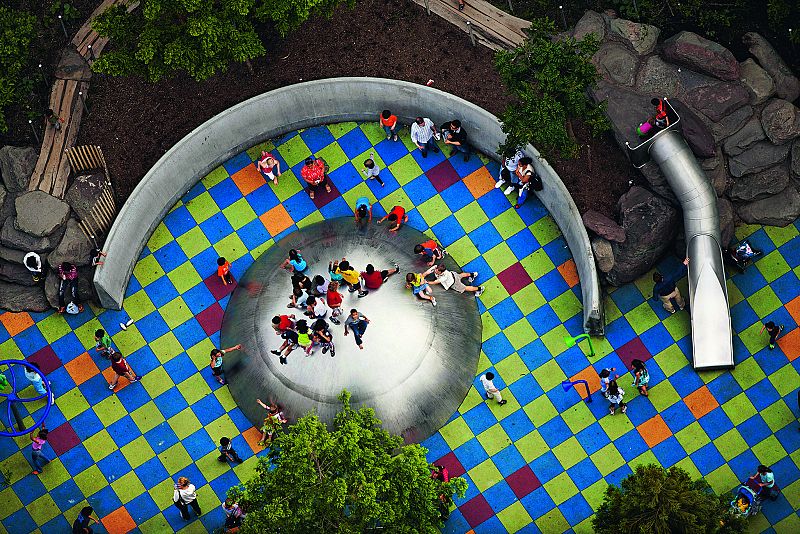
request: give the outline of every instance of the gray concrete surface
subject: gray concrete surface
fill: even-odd
[[[168,211],[196,182],[229,158],[267,139],[299,129],[316,125],[348,121],[376,120],[380,111],[388,107],[406,124],[418,115],[429,116],[436,124],[458,117],[469,132],[472,144],[482,152],[497,158],[495,151],[504,138],[500,123],[494,115],[467,101],[436,89],[404,81],[362,77],[325,79],[286,87],[260,95],[234,106],[205,122],[172,147],[148,172],[120,211],[106,241],[107,260],[103,268],[96,271],[94,283],[102,304],[106,308],[121,309],[126,288],[136,262],[152,232]],[[584,330],[602,334],[601,296],[598,277],[588,237],[576,207],[560,177],[530,144],[525,151],[535,157],[534,164],[544,183],[544,189],[536,194],[561,229],[572,253],[581,282],[584,310]]]

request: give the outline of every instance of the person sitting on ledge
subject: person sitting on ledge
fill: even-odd
[[[411,289],[413,294],[423,300],[429,301],[435,307],[437,304],[436,300],[432,295],[432,291],[425,279],[423,273],[408,273],[406,277],[406,288]]]
[[[391,275],[396,274],[399,270],[399,266],[395,263],[393,269],[385,269],[381,271],[377,271],[372,264],[368,264],[365,271],[361,273],[361,277],[364,282],[365,287],[370,290],[379,288]]]
[[[471,152],[471,148],[467,141],[467,134],[461,126],[460,120],[452,120],[442,124],[440,128],[444,142],[452,147],[451,156],[455,156],[459,152],[463,153],[463,159],[465,162],[469,160]]]

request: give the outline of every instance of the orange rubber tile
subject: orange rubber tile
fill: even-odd
[[[659,414],[639,425],[637,429],[644,440],[648,445],[651,448],[665,440],[671,436],[672,432],[664,421],[660,414]]]
[[[785,303],[785,307],[790,314],[793,318],[796,324],[800,324],[800,295],[786,304]]]
[[[113,392],[118,392],[126,387],[132,383],[126,378],[120,376],[116,387]],[[111,384],[113,379],[116,377],[116,373],[110,367],[101,372],[109,384]]]
[[[690,394],[683,400],[696,419],[699,419],[719,406],[718,402],[705,384],[703,386]]]
[[[589,390],[593,394],[600,390],[600,379],[598,373],[592,366],[588,366],[583,370],[569,378],[571,381],[582,380],[586,380],[589,386]],[[586,389],[583,385],[575,385],[574,388],[583,399],[587,398]]]
[[[561,265],[556,268],[560,273],[570,288],[575,287],[579,282],[579,277],[576,266],[573,259],[569,259]]]
[[[482,167],[463,179],[464,184],[476,199],[491,191],[495,186],[495,180],[491,175],[486,167]]]
[[[76,385],[80,385],[100,373],[99,369],[89,353],[85,352],[74,359],[64,365],[64,366]]]
[[[262,435],[258,428],[252,427],[242,433],[243,437],[255,454],[264,450],[264,446],[258,445]]]
[[[231,177],[244,196],[247,195],[260,187],[266,183],[266,181],[261,173],[256,168],[254,164],[250,164],[232,175]]]
[[[260,216],[259,219],[260,219],[271,236],[275,236],[290,227],[294,222],[292,218],[282,204],[279,204]]]
[[[137,526],[131,515],[129,513],[123,505],[100,520],[110,534],[125,534],[134,530]]]
[[[2,323],[8,332],[10,336],[14,336],[28,328],[34,324],[34,322],[30,315],[26,312],[7,312],[0,314],[0,323]]]
[[[787,357],[789,361],[793,361],[799,357],[800,357],[800,328],[796,328],[779,337],[777,341],[777,345]]]

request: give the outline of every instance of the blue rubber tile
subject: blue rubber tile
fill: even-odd
[[[534,281],[535,284],[545,298],[549,301],[554,299],[562,294],[569,289],[561,274],[558,270],[554,269]]]
[[[275,147],[279,147],[283,144],[290,140],[299,135],[299,131],[295,130],[290,132],[276,138],[272,139],[273,144]]]
[[[196,226],[196,222],[187,208],[183,205],[177,207],[165,216],[163,222],[173,237],[179,237],[187,232]]]
[[[531,374],[527,374],[520,378],[510,385],[509,388],[520,405],[524,406],[535,399],[544,394],[544,392],[535,379]]]
[[[451,215],[446,218],[432,227],[432,229],[436,237],[437,241],[445,247],[450,245],[465,235],[464,229],[453,215]]]
[[[726,462],[713,443],[708,443],[690,455],[690,457],[695,465],[703,476],[707,475],[725,463]]]
[[[216,301],[214,297],[205,284],[198,284],[184,293],[183,293],[182,298],[191,312],[196,315],[210,306]]]
[[[466,162],[463,159],[463,154],[459,153],[455,153],[457,154],[448,158],[451,164],[461,178],[463,179],[483,166],[482,161],[473,153]],[[445,154],[449,156],[450,151],[446,149]]]
[[[375,196],[376,200],[381,200],[392,193],[400,189],[400,184],[390,170],[386,168],[381,169],[380,176],[384,183],[383,187],[374,180],[367,180],[366,182],[370,190]],[[386,213],[380,205],[373,207],[373,216],[378,216],[382,217]]]
[[[439,193],[444,202],[452,212],[455,212],[466,206],[475,200],[472,194],[463,182],[457,182]]]
[[[261,216],[268,211],[278,205],[280,201],[272,188],[270,184],[264,184],[259,187],[245,196],[246,199],[257,216]],[[295,179],[288,176],[278,179],[290,180]]]
[[[734,331],[738,333],[742,332],[755,323],[758,322],[759,318],[753,310],[749,303],[745,299],[735,305],[731,309],[731,324]]]
[[[225,521],[225,514],[220,505],[208,511],[204,511],[204,515],[200,517],[200,521],[203,525],[206,532],[213,532],[220,527],[218,525],[223,525]],[[220,496],[220,500],[224,502],[224,495]]]
[[[393,142],[385,139],[376,145],[375,146],[375,151],[387,166],[391,165],[409,153],[408,150],[402,142]],[[428,159],[431,159],[431,154],[429,152]],[[419,151],[416,148],[415,151]]]
[[[70,475],[74,477],[95,463],[91,456],[86,449],[83,444],[79,444],[66,452],[60,455],[60,459]]]
[[[181,200],[185,206],[186,204],[206,191],[205,185],[199,180],[195,185],[191,187],[187,193],[183,196]]]
[[[319,210],[323,217],[330,219],[340,217],[347,217],[353,215],[353,210],[341,196],[339,196],[328,203]]]
[[[619,486],[623,480],[631,474],[632,470],[629,465],[625,464],[620,467],[609,474],[605,477],[605,481],[609,484]]]
[[[300,191],[282,203],[282,204],[294,221],[300,221],[312,213],[317,210],[316,206],[305,191]],[[286,231],[285,231],[277,236],[273,236],[277,242],[281,238]]]
[[[442,436],[441,433],[437,432],[422,442],[421,444],[428,452],[427,457],[432,463],[436,463],[441,458],[450,452],[450,448]],[[0,459],[2,459],[1,455]]]
[[[26,509],[24,508],[13,513],[2,521],[3,525],[10,534],[28,534],[35,531],[38,527]]]
[[[441,530],[443,534],[461,534],[472,529],[469,524],[458,509],[454,509],[450,514],[448,519]]]
[[[775,475],[778,480],[784,481],[784,483],[779,486],[786,486],[785,480],[797,480],[800,476],[800,470],[790,456],[786,456],[771,466]]]
[[[518,209],[516,211],[525,224],[529,226],[546,216],[549,213],[538,199],[529,198],[527,202]]]
[[[799,265],[800,265],[800,237],[796,236],[788,242],[778,248],[782,256],[789,266],[793,269]]]
[[[360,128],[355,128],[350,131],[338,139],[338,143],[344,152],[348,159],[352,159],[370,149],[372,145]],[[355,162],[360,165],[362,161]],[[396,142],[401,145],[401,140]]]
[[[502,192],[497,189],[494,189],[477,199],[479,205],[483,210],[489,219],[492,220],[506,211],[512,208],[507,197]]]
[[[208,395],[191,405],[192,409],[195,414],[202,425],[205,426],[225,414],[226,412],[215,395]]]
[[[526,365],[529,370],[533,371],[551,359],[549,353],[541,340],[542,339],[537,339],[518,350],[518,354]],[[530,314],[527,319],[530,321]],[[486,346],[484,341],[484,348]]]
[[[514,352],[514,348],[502,332],[483,342],[482,349],[487,356],[493,361],[500,361]]]
[[[476,534],[494,534],[499,532],[503,532],[504,528],[502,524],[497,516],[492,516],[481,524],[476,526],[473,530]]]
[[[579,346],[575,346],[568,349],[555,358],[556,361],[567,376],[570,377],[582,371],[591,364]]]
[[[252,164],[252,161],[249,155],[245,152],[241,152],[224,163],[223,162],[223,166],[230,176],[245,167]]]
[[[743,391],[735,379],[730,373],[725,373],[708,383],[709,390],[720,405],[721,405],[735,397]]]
[[[205,235],[211,243],[215,243],[230,235],[234,230],[223,213],[220,212],[213,215],[199,225]]]
[[[14,492],[20,500],[26,506],[46,493],[47,491],[37,475],[27,473],[19,480],[11,485]],[[26,447],[25,458],[30,462],[30,447]]]
[[[191,359],[186,353],[181,353],[173,358],[169,361],[163,364],[163,366],[174,383],[179,384],[188,378],[197,373],[197,369]]]
[[[163,515],[173,532],[177,532],[191,523],[199,520],[195,515],[194,511],[190,509],[189,512],[190,520],[186,521],[182,518],[178,509],[174,506],[168,506],[170,507],[163,511]]]
[[[240,484],[240,481],[233,470],[229,470],[220,475],[213,480],[209,482],[210,487],[214,490],[215,494],[221,497],[220,501],[224,501],[223,497],[225,496],[228,490],[232,487]]]
[[[626,462],[629,462],[636,458],[648,450],[649,448],[647,444],[641,436],[638,430],[634,428],[623,435],[614,442],[615,446]]]
[[[240,190],[231,178],[227,178],[207,190],[221,211],[243,197]]]
[[[138,478],[146,489],[149,489],[157,485],[169,477],[169,474],[157,456],[147,461],[133,470]]]
[[[728,462],[729,467],[731,468],[739,481],[744,481],[755,472],[756,468],[760,463],[752,451],[748,449],[743,452],[739,455]]]
[[[490,221],[488,221],[468,234],[471,240],[481,254],[484,254],[502,242],[503,240],[501,236]]]
[[[544,304],[526,316],[536,332],[540,337],[559,325],[561,321],[552,309],[549,304]]]
[[[207,484],[207,480],[201,472],[195,463],[192,463],[185,467],[186,468],[181,469],[180,476],[186,476],[198,489],[206,484]],[[179,474],[175,474],[175,478],[177,478]]]
[[[136,524],[141,524],[150,518],[161,512],[158,506],[151,497],[149,493],[145,492],[125,504],[126,509]]]
[[[781,396],[772,384],[769,378],[765,378],[749,388],[746,392],[748,398],[759,412],[764,410],[778,400],[779,400]]]
[[[239,432],[244,432],[254,426],[247,418],[243,413],[239,407],[237,407],[228,412],[228,415],[231,419]]]
[[[795,513],[795,511],[784,495],[780,494],[775,502],[769,501],[762,507],[762,512],[764,516],[771,524],[775,525],[791,514]]]
[[[33,326],[26,329],[14,337],[14,341],[20,350],[26,357],[31,355],[48,345],[48,343],[36,326]]]
[[[120,450],[116,450],[101,460],[97,462],[97,466],[109,482],[111,482],[121,477],[130,471],[131,467]]]
[[[205,332],[196,320],[193,318],[173,329],[173,333],[181,344],[181,346],[185,349],[191,348],[199,342],[207,337]]]
[[[177,388],[171,388],[166,391],[154,399],[154,402],[166,420],[179,413],[188,407],[188,403]]]
[[[137,328],[144,339],[147,343],[151,343],[163,335],[169,332],[169,327],[163,319],[158,311],[154,311],[149,314],[137,322]]]
[[[162,269],[166,272],[170,272],[184,263],[189,259],[176,241],[171,241],[154,252],[153,251],[153,256],[158,262]],[[156,304],[157,308],[162,304]]]
[[[792,454],[800,448],[800,433],[796,424],[790,424],[775,432],[776,437],[788,454]],[[792,393],[791,396],[796,400],[796,393]],[[793,409],[796,415],[796,406]]]
[[[501,329],[507,328],[524,317],[519,308],[511,297],[508,297],[491,308],[491,314]]]
[[[112,438],[118,447],[121,448],[136,439],[140,433],[135,423],[129,415],[126,416],[112,424],[107,429]],[[126,390],[130,388],[125,388]]]
[[[492,277],[494,273],[491,268],[481,255],[462,266],[462,272],[477,272],[478,276],[474,283],[477,284],[482,284]]]
[[[236,233],[242,241],[249,251],[257,248],[268,241],[270,237],[269,233],[264,226],[260,219],[255,219],[238,230],[237,229]]]
[[[638,287],[634,284],[626,284],[617,288],[610,294],[610,296],[616,305],[623,314],[628,313],[646,300],[650,295],[643,296]]]
[[[314,154],[332,143],[336,140],[326,126],[316,126],[303,131],[299,134],[313,155]]]
[[[547,452],[534,460],[529,464],[532,470],[538,479],[543,485],[560,474],[564,471],[563,467],[551,450]]]
[[[330,172],[329,176],[338,190],[341,192],[346,192],[363,182],[365,177],[360,171],[361,165],[355,162],[348,162],[335,170]],[[353,165],[359,165],[357,167]]]
[[[129,283],[126,289],[125,294],[125,298],[126,298],[142,289],[141,284],[136,280],[135,275],[129,279]],[[123,310],[118,311],[112,310],[105,310],[102,315],[104,315],[108,313],[120,315],[120,316],[127,315]]]
[[[672,337],[662,323],[658,323],[639,336],[650,354],[655,355],[664,350],[674,343]]]
[[[799,294],[796,288],[800,287],[800,280],[794,272],[790,271],[771,283],[770,286],[777,296],[785,303],[790,301]]]
[[[482,494],[496,514],[515,502],[517,500],[516,496],[508,484],[505,480],[502,480],[482,493]]]
[[[206,278],[216,272],[217,266],[217,260],[219,255],[212,246],[207,248],[190,259],[191,264],[202,278]]]
[[[584,402],[575,388],[573,388],[566,392],[560,387],[555,387],[548,391],[546,395],[558,412],[563,413],[579,403]]]
[[[454,450],[455,455],[462,465],[464,469],[468,471],[489,458],[489,457],[481,445],[476,438],[473,438],[455,449]]]
[[[178,442],[179,440],[167,422],[165,421],[144,434],[146,440],[151,446],[156,454],[159,454]]]
[[[456,506],[460,506],[480,494],[480,493],[475,485],[467,473],[460,476],[468,483],[467,489],[463,498],[454,495],[454,502]]]
[[[148,345],[146,345],[130,355],[130,361],[134,362],[135,370],[138,375],[142,376],[154,370],[161,365],[160,362]],[[141,396],[138,385],[137,387],[133,388],[131,392]],[[147,395],[145,403],[150,399],[149,394]],[[132,398],[132,404],[140,401],[134,401]]]
[[[51,346],[64,364],[72,360],[86,351],[81,342],[73,332],[69,332],[52,343]]]
[[[559,415],[539,427],[540,434],[551,449],[555,447],[563,442],[573,435],[573,433]]]
[[[743,295],[746,298],[750,296],[767,285],[766,280],[757,268],[751,268],[746,270],[742,273],[737,273],[731,279]]]
[[[694,416],[683,401],[679,401],[668,408],[661,412],[662,417],[664,421],[673,433],[677,433],[678,432],[696,420]],[[676,384],[673,380],[672,385]]]
[[[559,509],[564,517],[569,523],[571,525],[575,525],[594,514],[594,511],[582,495],[583,494],[578,493],[559,506]]]
[[[764,256],[766,256],[776,248],[774,243],[764,230],[763,226],[751,234],[747,239],[753,247],[762,251]]]
[[[51,383],[51,389],[57,397],[67,392],[76,386],[76,385],[72,378],[64,367],[60,367],[52,372],[47,374],[48,378]]]
[[[441,151],[437,152],[428,151],[427,157],[423,157],[421,152],[416,147],[411,153],[412,156],[424,173],[446,160],[446,157]]]
[[[527,415],[523,410],[517,410],[512,414],[503,419],[500,423],[502,427],[511,440],[515,442],[534,430],[535,426],[530,420]],[[512,392],[514,391],[513,387],[516,383],[511,386]],[[521,400],[515,396],[518,402]]]
[[[462,415],[462,417],[474,435],[478,435],[496,424],[497,420],[491,411],[486,402],[484,402],[472,408]],[[482,386],[478,385],[478,391],[483,392]]]
[[[529,229],[525,228],[507,239],[506,243],[509,247],[517,259],[517,260],[521,260],[527,257],[541,247],[533,234]]]
[[[63,515],[58,515],[40,527],[40,532],[71,532],[72,526],[68,521]]]
[[[730,420],[722,407],[718,407],[713,410],[699,419],[698,421],[701,426],[710,439],[713,440],[722,435],[734,427],[733,423]]]
[[[546,491],[544,487],[540,487],[535,490],[520,500],[526,510],[534,521],[549,512],[556,507],[555,503]],[[535,475],[542,481],[541,475],[534,469]]]
[[[671,380],[672,385],[681,397],[686,397],[693,392],[703,386],[703,381],[693,369],[689,366],[685,366],[672,375]]]
[[[436,190],[427,177],[423,175],[414,179],[402,187],[411,202],[415,205],[420,205],[437,194]]]
[[[407,211],[408,221],[406,225],[412,228],[414,228],[420,231],[424,231],[428,229],[428,224],[421,215],[415,207],[414,209]]]
[[[234,448],[242,459],[245,460],[255,455],[250,447],[244,437],[240,435],[237,435],[230,438]],[[216,444],[219,444],[219,440],[217,440]]]
[[[572,256],[567,244],[563,237],[559,237],[544,246],[543,247],[551,261],[557,266],[562,264],[573,257]]]
[[[580,491],[582,491],[603,478],[601,474],[593,462],[591,458],[587,457],[566,471],[570,478]]]
[[[674,436],[671,436],[651,449],[658,461],[663,467],[668,468],[672,466],[686,456],[686,453],[678,441]]]
[[[91,407],[114,394],[108,389],[109,383],[102,374],[98,374],[80,385],[79,388],[81,393],[88,402]],[[108,365],[108,360],[103,362]]]
[[[772,434],[771,430],[763,419],[760,414],[756,414],[737,426],[737,429],[747,444],[752,447],[758,444]]]

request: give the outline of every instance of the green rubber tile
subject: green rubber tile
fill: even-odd
[[[649,388],[649,399],[658,413],[662,412],[680,400],[680,396],[669,381],[664,381],[656,384]]]
[[[179,440],[183,440],[202,428],[202,425],[190,407],[188,407],[166,421],[175,433]]]
[[[646,301],[625,314],[625,317],[635,332],[640,335],[648,330],[660,322],[660,320],[651,307],[649,302]]]
[[[561,413],[562,418],[573,433],[576,434],[589,426],[595,422],[596,418],[585,402],[579,402]]]
[[[526,228],[526,224],[521,218],[517,210],[513,209],[509,209],[492,219],[492,223],[504,241]]]
[[[736,365],[736,368],[731,371],[731,373],[744,391],[756,384],[766,377],[755,358],[748,358]]]
[[[485,308],[489,309],[509,297],[508,292],[496,276],[495,276],[482,283],[482,285],[485,289],[484,293],[479,297],[481,302]]]
[[[146,491],[146,490],[139,478],[133,471],[130,471],[109,484],[112,488],[122,503],[124,505],[131,501]]]
[[[229,174],[222,165],[213,170],[200,181],[207,190],[214,186],[229,178]],[[254,151],[254,155],[251,155],[251,161],[259,158],[262,144],[257,146],[250,149]],[[250,151],[247,152],[250,156]]]
[[[171,330],[176,328],[188,320],[194,317],[193,314],[182,298],[183,297],[178,296],[160,308],[159,312]]]
[[[795,513],[789,515],[774,525],[774,532],[800,532],[800,517]]]
[[[796,417],[783,399],[779,399],[759,413],[773,432],[776,432],[784,427],[797,421]]]
[[[50,345],[72,331],[72,329],[66,321],[64,315],[55,313],[53,313],[42,320],[36,323],[36,326],[45,339]]]
[[[208,338],[204,338],[195,345],[186,350],[187,355],[191,358],[198,370],[201,370],[209,366],[209,357],[210,353],[215,347],[212,341]]]
[[[762,226],[763,229],[773,242],[776,248],[790,241],[799,235],[800,235],[800,232],[794,225],[790,224],[784,227],[770,226]],[[757,264],[764,260],[763,258],[758,260]]]
[[[517,291],[512,297],[512,298],[522,313],[522,314],[526,316],[537,309],[544,305],[547,301],[535,284],[530,284]]]
[[[604,477],[625,464],[624,459],[615,447],[613,443],[606,444],[606,446],[592,454],[590,457],[597,468]]]
[[[351,131],[359,126],[356,122],[351,121],[349,122],[338,123],[327,125],[327,129],[330,131],[333,136],[337,140],[347,133]]]
[[[194,219],[199,224],[207,220],[220,211],[219,207],[208,192],[206,191],[189,201],[185,203],[185,206]]]
[[[486,341],[501,331],[499,326],[489,311],[485,311],[481,314],[482,330],[482,342]]]
[[[191,229],[177,238],[176,241],[188,258],[193,258],[193,257],[209,248],[211,244],[199,226],[196,226]],[[178,292],[181,293],[186,290],[178,289]],[[185,288],[188,289],[193,286],[190,286]],[[171,279],[174,283],[175,281]]]
[[[535,520],[536,526],[544,533],[561,533],[566,532],[570,529],[570,525],[558,508],[554,508],[539,518]]]
[[[174,492],[174,485],[177,480],[177,476],[175,476],[174,480],[171,478],[167,478],[148,490],[150,496],[161,511],[174,506],[172,499]],[[167,529],[161,532],[172,532],[172,527],[168,525]]]
[[[0,491],[0,520],[3,520],[24,507],[19,498],[10,486]]]
[[[794,510],[800,510],[800,479],[791,484],[782,488],[782,493],[789,503]],[[2,499],[6,492],[0,493],[0,499]],[[796,531],[800,532],[800,530]]]
[[[771,383],[782,397],[785,396],[795,389],[800,381],[800,375],[794,368],[792,364],[788,363],[768,377]]]
[[[545,250],[540,248],[528,256],[519,261],[520,263],[531,278],[534,281],[555,269],[555,266]]]
[[[8,482],[12,484],[31,474],[32,468],[26,455],[24,455],[22,451],[18,451],[0,462],[0,468],[5,473],[11,474],[10,475]],[[18,446],[22,447],[31,442],[28,436],[22,436],[23,439],[27,438],[26,441],[17,442]]]
[[[512,442],[501,425],[497,423],[480,434],[476,436],[479,442],[490,457],[498,453],[510,445]]]
[[[727,463],[721,466],[704,477],[716,494],[721,494],[730,493],[732,489],[736,488],[740,482],[735,474]]]
[[[538,458],[550,450],[550,448],[544,440],[538,430],[534,430],[514,442],[514,445],[527,464]]]
[[[619,309],[613,299],[608,296],[603,302],[606,323],[609,324],[623,316],[622,312]]]
[[[403,207],[409,212],[415,205],[409,198],[407,193],[401,188],[400,188],[385,196],[380,202],[380,205],[387,214],[395,205],[399,205]],[[387,224],[385,222],[381,224]]]
[[[648,449],[637,457],[627,463],[634,472],[637,466],[645,466],[650,464],[654,464],[659,465],[660,463],[656,457],[652,450]]]
[[[523,407],[525,412],[537,428],[542,426],[549,421],[558,415],[558,411],[547,397],[546,395],[541,395]]]
[[[773,465],[788,455],[783,447],[774,434],[772,434],[754,446],[752,448],[752,452],[760,462],[760,464],[767,465]]]
[[[490,410],[498,421],[501,421],[521,408],[521,406],[511,390],[507,388],[501,389],[502,398],[507,401],[507,404],[501,406],[499,403],[494,400],[486,400],[487,404]]]
[[[315,155],[316,157],[324,159],[329,166],[329,173],[341,167],[350,161],[339,144],[336,141],[319,150]]]
[[[763,326],[761,322],[755,322],[740,332],[738,337],[750,354],[755,354],[766,346],[769,337],[759,332]]]
[[[356,200],[361,197],[367,197],[370,203],[374,205],[377,203],[376,197],[367,184],[366,181],[363,181],[342,195],[342,197],[348,205],[354,210]],[[325,219],[320,213],[319,215],[320,219]],[[376,219],[375,214],[374,214],[372,219]],[[319,213],[318,210],[312,213]]]
[[[113,452],[118,449],[116,444],[106,429],[104,429],[99,432],[94,434],[82,442],[88,452],[96,463],[106,457]],[[91,493],[83,493],[86,495],[91,495]]]
[[[486,214],[476,200],[469,204],[454,213],[456,218],[467,234],[480,227],[489,220]]]
[[[751,401],[747,398],[746,393],[743,392],[722,405],[723,410],[736,427],[757,413],[757,410],[753,406]]]
[[[311,152],[300,135],[295,135],[284,142],[276,149],[286,163],[289,168],[293,167],[307,158],[312,155]]]
[[[207,481],[211,481],[228,472],[231,470],[231,466],[226,462],[221,462],[217,459],[219,455],[219,451],[215,450],[210,452],[195,462],[196,467],[199,469],[203,476]]]
[[[161,512],[136,527],[142,532],[142,534],[158,534],[171,531],[172,527]],[[152,489],[150,493],[152,496]]]
[[[582,312],[583,307],[581,301],[571,290],[568,290],[549,302],[551,307],[561,321],[564,322],[573,317],[577,314]]]
[[[201,374],[197,373],[189,377],[177,386],[179,390],[189,405],[191,405],[198,401],[207,395],[211,393],[210,388]]]
[[[570,498],[577,494],[579,490],[570,477],[565,471],[561,473],[544,484],[544,487],[550,497],[552,498],[556,505],[561,505]]]
[[[497,373],[508,386],[519,379],[529,374],[529,369],[517,353],[514,353],[495,364],[495,366]]]
[[[635,428],[629,418],[620,413],[612,416],[610,413],[597,420],[603,430],[612,441],[614,441],[631,431]]]
[[[241,198],[226,208],[222,210],[224,215],[234,230],[238,230],[258,218],[246,198]]]
[[[418,211],[428,225],[432,227],[451,215],[451,211],[441,196],[437,195],[417,206]]]
[[[697,421],[695,421],[675,434],[674,435],[686,452],[687,454],[691,454],[712,441]]]
[[[482,462],[472,469],[467,472],[470,478],[480,492],[484,492],[504,478],[490,458]]]
[[[146,342],[138,329],[137,325],[133,324],[124,331],[121,331],[114,335],[113,340],[119,353],[125,355],[130,355],[146,345]],[[135,358],[131,363],[133,367],[135,364]]]
[[[143,375],[141,382],[144,387],[152,398],[156,397],[174,386],[172,379],[163,367],[159,367]]]
[[[181,443],[179,442],[170,447],[157,456],[169,474],[174,475],[192,463],[192,459]]]
[[[373,146],[386,139],[385,133],[377,121],[369,121],[371,122],[362,123],[358,126]]]
[[[388,168],[401,187],[406,185],[423,174],[424,173],[411,154],[407,154],[388,166]]]
[[[253,162],[255,162],[260,159],[262,151],[267,152],[274,153],[276,148],[272,140],[268,140],[264,142],[254,146],[245,151]],[[217,172],[221,170],[221,172],[224,176],[223,178],[215,182],[211,185],[206,185],[207,189],[218,183],[227,176],[227,171],[225,171],[224,167],[219,167],[212,172]]]
[[[173,333],[170,331],[156,339],[149,344],[150,348],[162,364],[167,362],[180,354],[184,351],[183,347]]]
[[[713,443],[727,463],[728,462],[749,448],[747,444],[737,429],[733,428],[728,431],[714,440]]]
[[[736,239],[740,241],[747,238],[757,231],[763,227],[760,225],[751,225],[743,224],[736,226],[735,233]]]
[[[46,493],[26,506],[25,509],[37,525],[43,525],[52,519],[61,514],[61,511],[51,496]]]
[[[768,283],[771,283],[790,271],[791,271],[791,268],[781,254],[779,250],[776,249],[756,261],[755,265],[764,277]]]
[[[702,474],[696,466],[693,461],[690,457],[686,456],[679,461],[674,464],[674,467],[680,468],[684,470],[689,474],[692,479],[697,479],[702,478]],[[689,452],[687,449],[687,453]]]
[[[746,299],[758,317],[765,318],[774,311],[782,307],[782,303],[780,299],[774,292],[770,286],[766,286]]]
[[[532,522],[532,519],[521,502],[515,501],[514,503],[497,513],[497,517],[508,532],[512,534],[517,532]]]
[[[539,338],[538,336],[533,328],[527,318],[523,317],[502,331],[516,351]]]
[[[304,189],[305,182],[290,169],[286,169],[280,176],[278,185],[272,185],[270,186],[280,202],[284,202],[300,192]]]
[[[190,261],[187,261],[173,270],[168,275],[168,277],[178,292],[178,293],[182,294],[201,283],[203,279],[198,273]],[[164,306],[160,309],[163,310]]]
[[[225,411],[229,412],[235,409],[238,405],[232,396],[229,388],[220,388],[214,391],[214,395],[220,403]]]
[[[591,508],[595,511],[602,504],[608,484],[605,480],[601,478],[590,486],[582,491],[581,493]]]
[[[263,253],[274,245],[274,239],[270,239],[249,252],[253,260],[257,260]],[[317,211],[313,213],[318,213]]]
[[[212,440],[217,441],[220,437],[225,436],[231,437],[239,434],[239,431],[232,419],[227,413],[221,416],[204,427],[206,432],[208,433]]]
[[[301,229],[316,223],[324,220],[323,215],[318,211],[314,211],[297,223],[297,229]],[[271,238],[268,245],[270,246],[275,242]]]
[[[172,241],[174,238],[162,220],[156,227],[147,243],[147,247],[151,252],[155,252]]]
[[[536,238],[539,244],[543,246],[549,243],[562,235],[558,226],[550,215],[543,217],[531,225],[530,224],[529,228]]]
[[[146,292],[142,289],[124,298],[124,308],[133,321],[138,321],[148,315],[156,309]]]
[[[741,292],[730,278],[726,280],[726,284],[728,292],[729,307],[731,308],[737,304],[745,299],[744,295]]]
[[[138,260],[134,268],[133,273],[143,288],[157,280],[165,274],[158,261],[152,254],[150,254]]]
[[[97,329],[103,329],[104,327],[97,318],[93,318],[76,329],[72,330],[85,349],[91,349],[95,348],[94,333]],[[112,342],[114,337],[112,336]]]
[[[559,461],[562,468],[566,470],[570,468],[578,463],[588,456],[581,445],[574,436],[573,436],[568,439],[551,450]]]
[[[233,233],[219,240],[214,246],[214,248],[218,255],[227,259],[228,261],[233,262],[248,253],[248,249],[241,240],[237,234]],[[209,275],[214,266],[210,266]]]
[[[151,400],[131,413],[131,417],[142,433],[144,433],[156,427],[165,421],[164,417],[159,410],[153,401]],[[153,373],[148,373],[145,378],[150,375]]]
[[[91,496],[108,485],[107,480],[100,470],[98,466],[95,464],[73,477],[74,481],[84,496]]]
[[[60,458],[56,457],[48,463],[45,469],[39,474],[39,479],[47,490],[51,491],[63,483],[72,478],[71,476],[63,464]]]
[[[691,332],[691,327],[689,315],[685,312],[677,312],[667,317],[663,322],[664,326],[670,334],[673,340],[678,341],[688,336]]]
[[[122,447],[120,450],[125,458],[134,470],[135,469],[155,456],[155,453],[150,445],[147,441],[144,435],[140,435],[136,439]]]
[[[517,262],[516,258],[510,248],[504,241],[482,254],[484,259],[495,273],[500,273]]]
[[[60,395],[55,398],[55,403],[66,420],[70,420],[84,412],[89,408],[89,404],[79,389],[76,387]]]
[[[689,360],[677,344],[673,344],[654,356],[654,359],[665,376],[669,377],[690,364]]]
[[[479,391],[473,386],[468,390],[467,394],[459,407],[458,412],[464,414],[476,406],[482,403],[486,400],[481,387],[481,391]],[[484,370],[492,366],[488,362]],[[484,371],[478,371],[482,373]]]
[[[549,391],[555,387],[560,387],[562,382],[568,378],[566,376],[555,360],[550,360],[532,371],[533,376],[545,392]]]
[[[552,356],[555,357],[568,349],[564,339],[571,336],[564,326],[561,324],[546,332],[542,332],[540,326],[537,330],[537,325],[534,325],[534,328],[540,336],[542,342]],[[584,346],[583,350],[585,354],[588,354],[588,346]],[[558,379],[563,381],[563,378]]]

